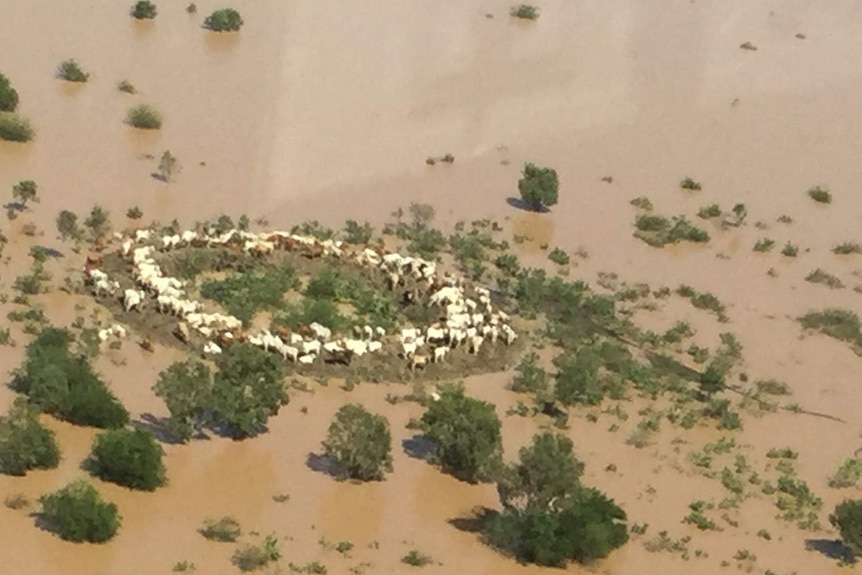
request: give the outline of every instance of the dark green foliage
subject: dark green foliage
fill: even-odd
[[[516,368],[517,375],[513,378],[511,389],[516,392],[523,393],[543,393],[547,391],[548,387],[548,380],[546,371],[538,366],[539,356],[534,351],[524,358]]]
[[[518,184],[521,197],[533,210],[540,211],[557,203],[559,184],[557,172],[553,169],[540,167],[528,162],[523,169],[522,176]]]
[[[153,389],[156,394],[164,400],[171,414],[169,425],[172,431],[181,439],[185,440],[206,427],[217,430],[238,439],[254,436],[266,430],[268,418],[277,414],[281,406],[286,405],[289,399],[282,383],[282,363],[279,357],[247,343],[238,343],[227,347],[216,361],[218,370],[212,378],[207,367],[194,360],[174,364],[161,373]]]
[[[855,555],[862,555],[862,500],[850,500],[848,499],[837,505],[834,511],[830,516],[829,521],[835,528],[839,530],[843,544],[851,550]]]
[[[84,480],[77,480],[53,493],[43,496],[40,500],[42,507],[42,516],[48,527],[65,541],[100,543],[110,540],[116,533],[121,521],[116,504],[103,501],[94,487]]]
[[[347,220],[344,227],[345,239],[346,242],[352,244],[368,244],[371,239],[374,230],[372,226],[367,222],[361,225],[354,220]]]
[[[549,252],[548,259],[557,264],[562,266],[570,264],[570,258],[568,254],[560,248],[556,247]]]
[[[68,210],[62,210],[59,214],[56,220],[56,226],[61,238],[65,240],[68,239],[80,240],[83,236],[83,232],[78,225],[78,216],[74,213]]]
[[[11,475],[22,476],[30,469],[49,469],[57,467],[61,458],[53,433],[39,422],[39,411],[24,398],[18,398],[6,416],[0,417],[0,473]]]
[[[427,437],[435,444],[437,457],[444,470],[467,481],[476,482],[489,480],[500,467],[502,451],[501,423],[492,404],[472,398],[466,397],[461,389],[444,390],[439,401],[432,402],[422,418],[422,427]]]
[[[116,429],[99,434],[95,439],[87,466],[90,471],[102,479],[136,490],[152,491],[165,483],[165,469],[162,461],[163,451],[152,435],[142,430]]]
[[[219,281],[207,281],[201,288],[200,292],[202,297],[214,300],[222,305],[233,315],[247,325],[257,312],[284,308],[284,295],[286,291],[297,288],[299,284],[293,269],[288,267],[275,267],[260,273],[242,273],[233,275]]]
[[[606,557],[611,551],[624,545],[628,540],[625,512],[610,499],[597,490],[584,489],[578,497],[579,501],[570,507],[555,513],[539,511],[522,512],[514,510],[507,510],[490,518],[484,527],[484,536],[488,543],[515,556],[522,561],[546,566],[563,567],[569,561],[588,563]]]
[[[516,508],[522,511],[547,511],[549,507],[562,508],[568,506],[570,500],[580,492],[580,478],[584,470],[584,464],[574,456],[572,441],[563,435],[545,432],[533,437],[532,444],[519,450],[519,463],[506,466],[498,481],[498,491],[503,506],[507,508]]]
[[[107,233],[110,229],[110,225],[108,212],[98,204],[97,204],[92,207],[88,216],[84,221],[84,226],[89,228],[94,238],[97,238]]]
[[[232,31],[238,31],[242,26],[244,22],[239,12],[231,8],[215,10],[204,20],[204,27],[209,30],[217,32]]]
[[[674,244],[684,241],[699,243],[709,242],[709,234],[704,230],[692,224],[683,216],[674,217],[671,221],[660,215],[642,214],[636,218],[635,227],[637,228],[634,235],[653,247],[662,247],[668,244]]]
[[[781,253],[785,256],[790,257],[797,257],[798,253],[798,246],[788,241],[783,248]]]
[[[348,319],[341,315],[335,303],[329,300],[320,300],[312,298],[305,298],[300,303],[289,307],[282,313],[273,319],[273,326],[284,326],[295,329],[302,325],[309,325],[314,322],[320,323],[336,332],[346,329],[350,323]]]
[[[536,20],[539,16],[538,9],[534,6],[525,4],[521,4],[512,7],[510,11],[511,16],[521,19],[532,20]]]
[[[239,538],[242,533],[240,523],[234,518],[229,516],[225,516],[217,520],[211,519],[206,520],[203,527],[199,531],[205,538],[213,541],[226,542],[234,542]]]
[[[775,244],[774,240],[767,238],[762,238],[757,241],[753,249],[757,252],[765,252],[769,251],[773,248]]]
[[[0,71],[0,112],[14,112],[16,109],[19,102],[19,96],[16,90],[12,86],[10,80]]]
[[[273,535],[268,535],[260,545],[246,545],[236,550],[232,558],[232,562],[243,572],[254,571],[262,568],[273,561],[277,561],[281,556],[278,546],[278,539]]]
[[[148,0],[140,0],[134,4],[131,10],[131,16],[139,20],[148,19],[154,19],[157,14],[157,6],[152,2]]]
[[[578,349],[557,357],[554,361],[559,370],[556,376],[555,394],[557,399],[565,405],[583,404],[596,405],[600,403],[604,397],[604,390],[598,371],[602,364],[602,358],[589,346],[583,346]]]
[[[157,381],[153,388],[154,393],[164,401],[170,413],[168,424],[169,429],[179,440],[186,441],[206,425],[209,407],[211,403],[212,375],[208,367],[203,363],[194,359],[175,363],[160,373]]]
[[[720,361],[714,360],[707,367],[700,379],[700,388],[706,395],[713,395],[725,389],[726,384],[725,380],[726,370],[724,366]]]
[[[831,203],[832,199],[831,193],[828,189],[822,188],[820,186],[816,186],[809,189],[808,192],[809,197],[816,202],[821,203],[827,204]]]
[[[844,242],[837,245],[832,249],[833,253],[841,255],[862,254],[862,244],[854,242]]]
[[[13,186],[13,199],[21,203],[22,205],[26,206],[29,201],[40,202],[37,196],[38,186],[33,180],[25,180],[19,182]]]
[[[89,78],[89,74],[84,71],[74,59],[70,59],[62,62],[58,67],[57,72],[57,76],[61,79],[70,82],[85,83]]]
[[[326,440],[322,443],[326,454],[337,460],[346,477],[363,481],[381,480],[387,472],[392,472],[391,437],[389,424],[385,417],[370,413],[361,404],[348,404],[339,409],[330,425]]]
[[[414,549],[405,554],[401,559],[401,563],[415,567],[422,567],[433,562],[433,559],[429,556],[422,553]]]
[[[686,177],[681,180],[680,185],[681,188],[686,190],[693,191],[700,191],[702,188],[701,184],[695,180],[689,177]]]
[[[834,308],[830,308],[819,311],[810,312],[799,318],[802,328],[817,330],[831,337],[858,345],[862,345],[862,323],[856,313],[849,310]]]
[[[26,118],[13,113],[0,112],[0,140],[24,143],[32,140],[35,136],[35,132],[30,123]]]
[[[127,114],[126,122],[130,125],[136,128],[150,130],[160,129],[163,123],[163,119],[161,113],[151,106],[145,104],[141,104],[130,109]]]
[[[703,207],[698,211],[698,217],[705,219],[710,219],[720,217],[722,214],[722,210],[718,204],[714,203]]]
[[[24,365],[16,384],[18,391],[25,393],[33,403],[44,411],[75,424],[104,428],[122,427],[129,422],[129,414],[125,408],[108,389],[105,384],[95,373],[86,358],[73,354],[70,349],[73,339],[68,330],[50,327],[44,329],[27,347]]]
[[[828,273],[818,267],[806,276],[805,280],[809,282],[822,284],[833,289],[840,289],[844,287],[844,285],[838,277]]]

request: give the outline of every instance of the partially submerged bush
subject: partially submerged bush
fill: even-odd
[[[817,283],[825,285],[833,289],[839,289],[844,287],[844,285],[838,277],[828,273],[818,267],[806,276],[805,280],[811,283]]]
[[[27,119],[14,113],[0,112],[0,139],[8,141],[25,143],[31,141],[35,136],[35,132],[30,123]]]
[[[862,555],[862,500],[852,500],[848,499],[837,505],[834,511],[830,516],[829,520],[832,525],[839,530],[842,541],[844,545],[857,555]]]
[[[816,186],[809,189],[807,193],[811,199],[818,203],[822,203],[827,204],[831,203],[832,199],[831,193],[828,189],[822,188],[820,186]]]
[[[534,211],[540,211],[556,204],[558,199],[559,180],[555,169],[536,166],[531,163],[527,163],[524,168],[518,184],[520,195],[524,202]]]
[[[53,493],[43,496],[40,500],[42,507],[42,516],[47,526],[61,538],[67,541],[101,543],[109,540],[116,534],[121,521],[116,504],[103,501],[96,489],[89,483],[84,480],[77,480]]]
[[[0,71],[0,112],[14,112],[16,109],[19,102],[19,96],[16,90],[12,86],[10,80]]]
[[[329,428],[326,440],[322,443],[326,454],[337,460],[344,474],[349,478],[365,481],[382,479],[386,473],[392,471],[391,438],[389,424],[385,417],[370,413],[361,404],[348,404],[338,410]]]
[[[634,236],[654,247],[662,247],[668,244],[674,244],[683,241],[688,241],[698,243],[704,243],[709,241],[709,234],[704,230],[692,224],[683,216],[674,217],[672,221],[662,216],[650,214],[641,214],[636,218],[635,225],[636,229]]]
[[[87,466],[89,470],[101,479],[136,490],[152,491],[165,483],[165,469],[162,460],[164,452],[150,433],[135,429],[116,429],[99,434],[95,439]]]
[[[242,533],[240,523],[232,517],[225,516],[219,519],[209,519],[205,521],[204,526],[198,531],[207,539],[222,542],[235,542]]]
[[[38,194],[38,185],[33,180],[25,180],[19,182],[13,186],[13,199],[18,202],[23,206],[26,207],[27,203],[31,201],[38,203],[39,201],[37,194]]]
[[[102,428],[115,428],[125,426],[129,420],[129,413],[95,373],[85,357],[73,354],[70,348],[74,338],[67,330],[49,327],[41,331],[27,347],[24,364],[16,383],[17,390],[27,395],[34,404],[43,410],[71,423]]]
[[[549,251],[548,259],[557,264],[561,266],[569,265],[570,261],[570,258],[568,254],[560,248],[556,247],[550,252]]]
[[[0,418],[0,473],[11,475],[22,476],[32,469],[49,469],[57,467],[61,456],[53,433],[39,422],[39,410],[30,405],[26,398],[18,398],[8,414]]]
[[[857,344],[862,344],[862,334],[860,330],[862,323],[858,315],[854,311],[836,308],[830,308],[819,311],[811,311],[798,319],[803,328],[816,330],[836,339]]]
[[[153,107],[145,104],[141,104],[132,108],[128,111],[126,120],[128,124],[136,128],[150,130],[160,129],[163,123],[163,119],[161,113]]]
[[[70,59],[62,62],[58,67],[57,72],[57,77],[66,81],[80,83],[88,82],[89,74],[84,71],[74,59]]]
[[[117,90],[129,94],[136,94],[137,90],[135,86],[126,80],[121,80],[117,85]]]
[[[722,214],[722,210],[718,204],[714,203],[703,207],[698,211],[698,217],[705,219],[710,219],[720,217]]]
[[[239,31],[244,22],[239,12],[232,8],[227,8],[214,11],[204,20],[204,27],[209,30],[217,32],[234,31]]]
[[[686,190],[693,191],[700,191],[702,188],[701,184],[697,181],[689,177],[686,177],[681,180],[680,185],[681,188]]]
[[[298,279],[293,269],[289,267],[277,267],[258,273],[243,273],[229,276],[223,280],[208,281],[202,285],[200,292],[202,297],[216,301],[225,307],[229,312],[247,325],[258,312],[278,310],[284,307],[284,293],[299,286]]]
[[[510,11],[511,16],[521,19],[536,20],[539,16],[539,10],[534,6],[525,4],[521,4],[512,7]]]
[[[69,239],[80,240],[83,236],[83,232],[78,225],[78,216],[74,213],[68,210],[62,210],[58,215],[56,221],[56,225],[58,232],[63,240]]]
[[[844,461],[836,471],[829,479],[829,486],[833,488],[847,488],[855,486],[859,483],[862,478],[862,459],[851,458]]]
[[[422,427],[427,437],[435,444],[437,459],[446,471],[471,482],[485,481],[490,479],[501,464],[502,447],[501,438],[501,423],[496,414],[493,404],[465,396],[462,389],[446,389],[441,394],[440,400],[432,402],[422,418]]]
[[[154,19],[157,15],[157,5],[148,0],[140,0],[133,5],[131,9],[131,16],[139,20],[148,19]]]
[[[281,556],[278,546],[278,539],[273,535],[268,535],[260,545],[252,545],[248,544],[235,551],[231,561],[243,572],[253,571],[261,568],[274,561],[277,561]]]

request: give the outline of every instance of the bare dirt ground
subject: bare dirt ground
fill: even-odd
[[[826,554],[836,536],[825,518],[837,502],[860,491],[830,489],[826,478],[862,445],[857,356],[844,342],[802,332],[796,317],[816,307],[860,308],[859,256],[832,254],[835,244],[859,240],[858,153],[862,145],[862,32],[862,6],[849,0],[817,4],[800,0],[722,3],[619,0],[589,3],[542,0],[536,22],[512,21],[507,3],[488,0],[453,3],[369,1],[357,4],[237,0],[246,23],[239,35],[211,35],[199,28],[204,15],[217,6],[201,3],[195,16],[165,3],[154,23],[133,22],[125,6],[106,1],[9,0],[0,16],[0,69],[11,79],[38,134],[30,145],[0,142],[0,193],[24,178],[37,181],[42,202],[0,228],[9,238],[0,280],[4,294],[28,266],[27,250],[36,243],[58,248],[67,256],[48,265],[57,288],[81,259],[55,238],[54,219],[61,208],[84,214],[95,202],[109,209],[118,228],[128,207],[139,205],[148,220],[192,222],[225,213],[265,217],[276,230],[310,218],[338,226],[347,218],[381,225],[393,210],[417,200],[435,206],[440,227],[485,216],[501,222],[507,235],[529,238],[513,245],[524,265],[550,266],[543,244],[580,252],[568,276],[597,286],[600,272],[617,274],[620,281],[710,291],[726,306],[727,324],[675,295],[633,313],[637,324],[660,333],[682,320],[696,331],[691,341],[714,349],[722,332],[733,332],[743,345],[744,371],[752,381],[775,378],[793,392],[782,404],[828,417],[790,411],[743,416],[743,430],[683,429],[664,423],[641,448],[627,444],[649,400],[622,402],[627,419],[600,409],[572,409],[567,432],[587,465],[585,481],[607,490],[646,531],[592,570],[614,575],[749,572],[851,573]],[[196,531],[207,516],[235,515],[247,531],[279,534],[285,569],[317,559],[332,572],[404,573],[400,558],[412,548],[434,557],[431,573],[523,574],[543,572],[498,555],[449,523],[479,505],[496,506],[494,487],[463,484],[396,448],[415,433],[404,426],[423,409],[412,402],[390,404],[385,396],[411,393],[404,384],[362,384],[347,392],[335,380],[297,393],[260,438],[238,443],[218,439],[166,446],[169,486],[154,493],[135,493],[97,481],[99,490],[122,509],[123,527],[114,541],[101,546],[72,545],[36,528],[26,512],[0,508],[4,568],[23,575],[58,572],[70,575],[168,573],[181,559],[195,563],[198,573],[232,573],[232,546],[205,541]],[[789,447],[799,453],[795,471],[823,501],[820,530],[807,531],[781,519],[770,497],[748,498],[724,520],[718,507],[707,512],[723,529],[701,531],[682,522],[694,500],[721,501],[727,489],[699,471],[689,455],[724,437],[734,438],[733,452],[714,456],[713,470],[732,467],[738,454],[763,477],[775,475],[768,449]],[[309,453],[317,453],[333,412],[347,401],[359,401],[390,419],[395,443],[395,472],[383,484],[340,484],[305,465]],[[129,344],[101,355],[96,366],[136,419],[167,414],[150,389],[160,370],[184,355],[163,345],[152,356]],[[64,451],[60,469],[0,479],[0,493],[37,497],[80,475],[94,432],[46,419]],[[639,195],[650,198],[656,214],[685,216],[711,233],[709,243],[653,249],[631,235],[637,210],[628,202]],[[511,371],[466,378],[467,392],[497,404],[508,458],[548,421],[504,414],[522,398],[506,389]],[[548,214],[527,213],[509,204],[524,161],[555,167],[561,178],[560,203]],[[56,292],[36,298],[52,322],[66,326],[93,307],[91,298]],[[0,373],[18,367],[28,336],[6,314],[17,308],[10,300],[0,305],[0,328],[8,327],[17,345],[0,347]],[[149,102],[164,112],[164,128],[150,134],[123,124],[128,107]],[[728,211],[739,202],[748,208],[745,225],[724,229],[695,215],[711,202]],[[82,86],[68,86],[52,75],[65,58],[76,58],[93,77]],[[165,148],[177,155],[184,169],[170,185],[151,177]],[[676,551],[651,551],[646,544],[660,532],[691,540]],[[804,280],[817,267],[837,276],[846,287],[833,289]],[[815,204],[805,193],[813,185],[829,186],[835,198],[830,205]],[[353,542],[350,558],[328,549],[320,540]],[[683,192],[677,183],[687,175],[703,183],[701,191]],[[425,165],[426,157],[453,153],[455,164]],[[136,84],[137,96],[115,90],[121,78]],[[770,253],[751,250],[762,237],[776,241]],[[797,258],[779,254],[786,241],[799,246]],[[44,235],[29,238],[21,231],[31,221]],[[0,408],[9,407],[15,394],[0,389]]]

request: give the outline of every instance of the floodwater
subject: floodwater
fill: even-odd
[[[30,145],[0,143],[0,191],[23,179],[37,180],[42,202],[25,216],[46,232],[37,239],[21,237],[15,224],[6,227],[13,256],[35,242],[52,244],[55,213],[64,208],[83,213],[96,202],[109,209],[120,226],[127,207],[138,205],[149,219],[191,221],[224,213],[265,217],[279,229],[312,217],[333,225],[350,218],[381,224],[395,208],[417,200],[434,205],[440,225],[489,216],[506,224],[507,232],[530,237],[520,248],[527,263],[543,263],[542,244],[586,251],[571,275],[593,283],[598,272],[617,272],[624,281],[709,290],[727,305],[730,323],[717,327],[706,313],[682,305],[648,314],[645,320],[666,327],[678,319],[690,322],[701,345],[715,346],[719,331],[733,331],[741,341],[751,379],[774,377],[789,383],[800,406],[842,421],[783,413],[749,421],[739,440],[766,450],[779,441],[799,451],[799,471],[830,508],[845,495],[826,488],[827,472],[860,447],[858,358],[845,346],[821,336],[802,336],[793,317],[823,305],[860,310],[856,259],[829,253],[835,243],[860,240],[859,154],[862,148],[862,5],[852,0],[789,0],[538,2],[542,17],[531,23],[509,18],[509,3],[491,0],[452,2],[369,0],[362,2],[237,0],[246,25],[240,34],[211,35],[200,28],[204,14],[187,15],[182,3],[161,3],[155,22],[133,22],[124,6],[108,0],[80,3],[51,0],[6,0],[0,20],[0,67],[21,94],[20,112],[32,120],[38,136]],[[369,574],[404,572],[399,558],[414,547],[443,564],[425,567],[429,572],[540,573],[497,555],[448,522],[479,505],[495,505],[494,487],[464,485],[396,449],[394,474],[382,485],[341,485],[305,466],[308,454],[317,452],[332,413],[345,401],[360,401],[391,419],[396,446],[411,435],[404,425],[422,412],[414,404],[389,405],[383,397],[407,388],[363,385],[348,394],[332,384],[311,394],[295,393],[266,436],[238,444],[219,439],[166,447],[170,485],[151,495],[99,484],[100,491],[122,509],[125,524],[116,540],[103,546],[69,545],[40,530],[24,512],[0,509],[4,565],[18,574],[167,573],[178,560],[193,561],[201,573],[229,573],[233,546],[208,542],[195,532],[206,517],[234,514],[248,531],[279,534],[285,564],[321,560],[336,574],[367,561]],[[695,538],[711,557],[684,562],[678,555],[647,553],[636,540],[598,567],[613,575],[713,573],[741,547],[757,553],[759,570],[839,573],[834,561],[804,549],[805,534],[773,519],[774,509],[751,504],[738,529],[702,534],[680,523],[690,501],[719,493],[715,483],[678,471],[667,458],[674,432],[661,432],[655,448],[636,450],[602,427],[573,417],[571,434],[588,467],[587,480],[601,486],[626,507],[632,521]],[[648,196],[659,214],[689,216],[708,203],[747,204],[748,225],[727,231],[709,225],[710,244],[657,250],[632,237],[636,196]],[[98,366],[136,417],[166,415],[149,390],[159,370],[177,358],[167,349],[148,356],[129,341],[121,352],[104,355]],[[0,494],[22,492],[34,498],[80,474],[93,433],[53,422],[65,457],[59,470],[0,480]],[[511,205],[521,165],[529,160],[559,170],[561,202],[548,214],[528,214]],[[469,379],[469,392],[495,402],[501,415],[518,400],[504,389],[509,373]],[[164,113],[164,129],[148,134],[122,123],[128,107],[149,102]],[[529,440],[535,426],[522,418],[506,417],[505,440],[508,457]],[[52,77],[58,63],[73,57],[93,76],[85,86],[69,86]],[[166,148],[179,158],[183,169],[171,185],[150,177]],[[74,298],[50,296],[45,303],[48,315],[65,324],[74,317]],[[817,266],[840,277],[848,288],[834,291],[803,280]],[[804,192],[817,183],[833,189],[833,205],[814,205]],[[322,548],[319,539],[353,541],[351,558]],[[23,345],[0,351],[0,369],[18,366]],[[703,182],[703,191],[683,194],[676,184],[686,175]],[[750,248],[762,236],[777,241],[773,253],[755,254]],[[0,279],[6,291],[22,266],[14,261]],[[788,240],[800,246],[799,258],[787,258],[777,253]],[[453,153],[456,163],[427,166],[425,158]],[[140,91],[125,95],[114,87],[125,78]],[[774,533],[770,543],[753,536],[762,527]],[[12,393],[0,390],[2,408],[12,403]],[[793,217],[792,225],[775,222],[782,213]],[[51,265],[58,279],[68,261]],[[291,494],[287,503],[271,499],[277,493]],[[614,462],[620,473],[602,471]]]

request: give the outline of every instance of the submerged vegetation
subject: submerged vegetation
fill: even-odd
[[[126,120],[128,124],[139,129],[154,130],[162,128],[163,121],[161,113],[150,105],[142,104],[132,108],[128,111]]]
[[[5,112],[0,112],[0,139],[13,142],[27,143],[35,138],[35,131],[28,119],[15,113]]]
[[[203,25],[208,30],[216,32],[227,32],[240,30],[244,22],[239,12],[231,7],[214,11],[206,18]]]
[[[636,219],[634,236],[640,239],[649,245],[655,247],[663,247],[669,244],[674,244],[684,241],[696,243],[707,243],[710,238],[707,232],[691,223],[683,216],[676,216],[669,220],[663,216],[650,214],[641,214]]]

